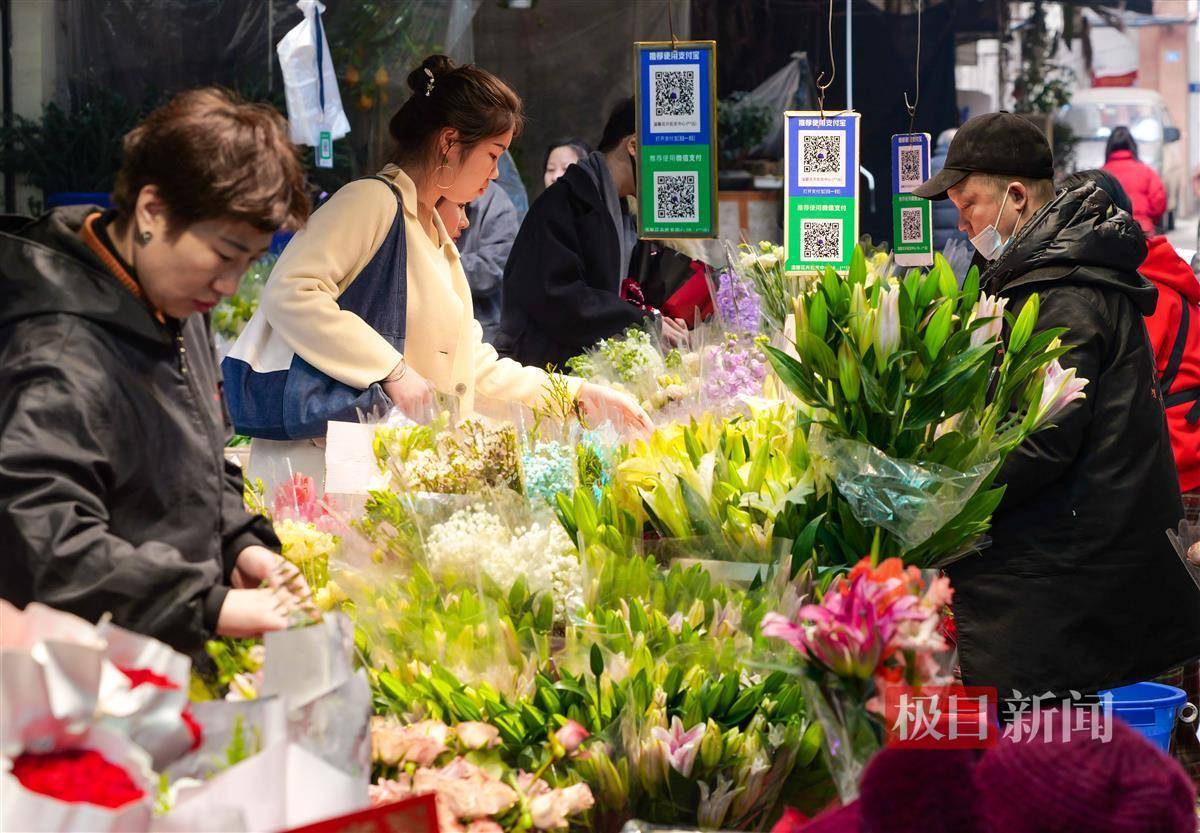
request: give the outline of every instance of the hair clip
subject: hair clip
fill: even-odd
[[[425,97],[429,97],[434,88],[435,80],[434,74],[432,72],[429,68],[424,68],[425,73],[429,79],[426,86]]]

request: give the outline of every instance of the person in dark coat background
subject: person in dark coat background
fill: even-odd
[[[932,208],[933,244],[935,252],[943,252],[949,240],[959,240],[965,243],[968,239],[967,235],[958,229],[958,213],[952,202],[946,200],[935,203]],[[937,138],[937,143],[930,161],[931,176],[935,176],[944,167],[947,152],[958,128],[944,130]]]
[[[497,351],[526,365],[559,367],[600,340],[643,324],[649,314],[620,297],[621,281],[629,276],[636,235],[625,219],[623,198],[636,194],[636,161],[635,112],[632,99],[625,99],[610,114],[599,149],[572,166],[534,201],[515,240],[505,270],[500,332],[496,342]],[[686,338],[686,324],[649,313],[662,322],[666,337]]]
[[[246,638],[286,627],[294,598],[288,584],[304,595],[303,579],[290,579],[269,520],[245,511],[241,470],[223,457],[228,434],[211,340],[203,313],[235,290],[248,265],[264,253],[276,228],[303,223],[309,208],[302,170],[281,116],[268,107],[241,103],[216,90],[198,90],[178,95],[127,136],[111,212],[87,205],[55,209],[38,219],[8,217],[0,233],[0,460],[0,596],[20,608],[36,601],[95,621],[110,612],[115,623],[201,658],[205,641],[217,635]]]
[[[1147,240],[1148,253],[1138,272],[1153,283],[1159,292],[1153,313],[1144,319],[1158,374],[1177,471],[1186,519],[1192,526],[1200,522],[1200,282],[1166,237],[1159,235]],[[1179,719],[1171,750],[1193,780],[1200,786],[1200,742],[1194,725]],[[1132,203],[1119,182],[1106,170],[1086,170],[1069,175],[1061,185],[1070,190],[1091,181],[1105,191],[1119,210],[1132,214]],[[1156,680],[1185,690],[1189,702],[1200,703],[1200,662],[1194,661]]]
[[[472,295],[475,317],[482,327],[484,341],[493,345],[499,330],[504,270],[520,225],[517,210],[505,191],[496,181],[491,181],[483,195],[466,205],[467,226],[456,241],[461,261]]]
[[[1141,318],[1154,310],[1156,291],[1137,271],[1146,256],[1146,242],[1135,221],[1091,182],[1054,196],[1051,150],[1040,129],[1020,116],[1000,112],[974,118],[955,135],[943,171],[914,192],[928,199],[950,198],[960,211],[960,225],[990,264],[981,277],[983,291],[1005,299],[1014,317],[1035,292],[1040,299],[1039,329],[1067,327],[1064,343],[1072,348],[1060,361],[1088,380],[1084,398],[1067,406],[1053,426],[1031,436],[1007,458],[998,477],[1007,489],[991,523],[992,545],[949,566],[963,679],[969,685],[996,686],[1001,696],[1084,693],[1149,679],[1200,656],[1200,594],[1164,533],[1183,518],[1174,461],[1158,389],[1156,370]]]

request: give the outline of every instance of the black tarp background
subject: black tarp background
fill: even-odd
[[[866,178],[859,178],[863,196],[860,230],[876,239],[891,239],[890,137],[909,130],[909,118],[902,99],[905,91],[914,96],[917,14],[888,14],[865,2],[855,2],[853,24],[854,108],[862,114],[861,164],[875,176],[875,209],[872,213]],[[813,77],[831,71],[827,2],[775,2],[771,0],[750,0],[732,5],[720,0],[692,0],[692,33],[695,38],[715,38],[718,42],[718,95],[725,96],[737,90],[751,89],[788,61],[792,52],[807,51]],[[926,7],[922,13],[921,96],[914,130],[936,136],[941,130],[958,125],[955,79],[955,1]],[[836,111],[846,107],[845,3],[835,0],[832,45],[836,75],[824,101],[827,109]],[[973,13],[995,4],[961,0]]]

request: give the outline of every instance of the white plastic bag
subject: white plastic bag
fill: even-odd
[[[323,25],[317,15],[325,11],[325,6],[317,0],[298,0],[297,4],[305,19],[285,35],[276,46],[284,82],[291,141],[296,144],[319,145],[321,131],[328,131],[334,141],[350,133],[350,126],[343,109],[337,79]],[[319,45],[322,72],[317,71]],[[322,107],[322,79],[324,107]]]

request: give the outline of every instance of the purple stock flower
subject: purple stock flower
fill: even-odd
[[[761,396],[763,383],[767,374],[767,363],[757,343],[747,336],[729,334],[722,344],[710,346],[706,351],[704,395],[709,402],[722,402],[734,400],[742,396]]]
[[[732,271],[724,271],[718,276],[714,302],[716,310],[727,331],[735,333],[750,334],[758,333],[760,329],[760,301],[750,282]]]

